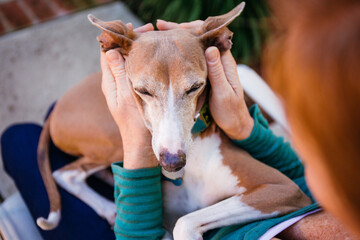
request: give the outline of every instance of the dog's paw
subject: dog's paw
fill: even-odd
[[[179,218],[175,225],[173,232],[173,234],[174,240],[203,240],[201,232],[197,229],[197,227],[194,222],[193,222],[189,219],[186,218],[186,216]]]

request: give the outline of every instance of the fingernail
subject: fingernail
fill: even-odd
[[[117,51],[113,50],[110,50],[106,52],[106,56],[107,60],[111,63],[119,63],[120,61],[119,53]]]
[[[219,55],[218,51],[214,48],[210,49],[207,49],[206,54],[206,55],[208,62],[212,63],[216,62],[219,56]]]
[[[126,26],[130,28],[134,28],[133,27],[132,23],[127,23]]]

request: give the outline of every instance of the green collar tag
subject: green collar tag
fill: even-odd
[[[212,117],[210,113],[209,104],[207,103],[205,103],[201,109],[198,115],[196,116],[195,123],[192,129],[192,133],[193,135],[197,135],[204,131],[204,130],[210,126],[213,121]]]

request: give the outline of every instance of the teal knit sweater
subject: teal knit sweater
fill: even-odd
[[[117,206],[117,214],[114,231],[117,239],[161,239],[165,232],[162,227],[162,209],[161,186],[161,171],[160,167],[134,170],[130,170],[122,168],[122,162],[112,164],[112,170],[114,174],[115,184],[115,202]],[[311,199],[312,197],[306,185],[304,178],[304,168],[296,154],[289,144],[285,143],[283,139],[274,135],[268,128],[268,124],[256,104],[249,109],[251,115],[254,119],[254,127],[251,134],[247,139],[239,141],[233,140],[233,143],[247,151],[255,158],[272,167],[276,168],[295,182]],[[244,225],[236,225],[210,231],[204,234],[204,239],[248,239],[250,240],[257,239],[271,227],[283,221],[318,208],[318,205],[315,203],[309,206],[287,215],[281,217],[258,221]]]

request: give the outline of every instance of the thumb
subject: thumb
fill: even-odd
[[[119,52],[115,50],[110,50],[106,52],[106,59],[113,75],[115,79],[118,96],[122,96],[126,97],[127,96],[131,94],[128,90],[126,79],[126,75],[125,62],[123,58]]]
[[[205,51],[206,61],[207,59],[208,73],[208,78],[209,78],[212,89],[212,90],[216,96],[218,94],[216,93],[227,92],[232,89],[228,82],[221,62],[219,50],[215,47],[210,47]]]

